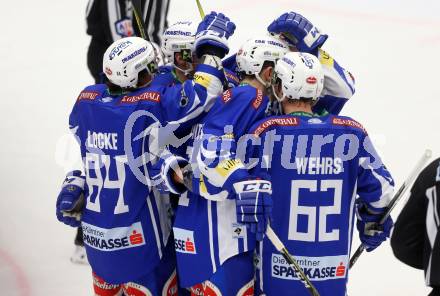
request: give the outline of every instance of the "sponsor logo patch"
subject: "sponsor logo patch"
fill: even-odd
[[[128,283],[123,285],[123,289],[124,293],[123,295],[132,295],[149,296],[153,296],[153,295],[150,290],[146,287],[134,282],[130,282]]]
[[[84,243],[89,247],[103,251],[116,251],[145,245],[145,241],[142,226],[140,222],[135,223],[129,227],[120,227],[108,229],[102,228],[83,222],[82,226]]]
[[[195,244],[193,231],[185,230],[187,229],[177,228],[173,228],[174,236],[175,248],[176,252],[182,253],[195,254],[197,253]]]
[[[168,280],[166,282],[163,288],[162,295],[163,296],[177,296],[178,294],[178,283],[176,270],[174,270],[172,274]]]
[[[121,53],[123,49],[127,48],[128,46],[132,44],[132,42],[127,40],[123,42],[116,47],[114,47],[111,51],[109,55],[109,59],[112,60],[115,56],[120,54]]]
[[[301,268],[310,280],[315,281],[321,281],[346,278],[347,270],[348,257],[344,255],[340,256],[310,257],[294,256]],[[271,276],[277,278],[287,280],[299,280],[299,279],[294,270],[289,265],[282,255],[278,254],[272,254],[271,263]]]
[[[334,60],[328,53],[321,49],[319,51],[319,60],[322,65],[325,65],[329,67],[333,67],[334,65]]]
[[[262,91],[258,89],[257,92],[256,97],[253,102],[252,105],[254,109],[258,109],[260,107],[263,100],[263,93]]]
[[[347,126],[356,128],[360,129],[366,133],[367,135],[367,132],[363,126],[361,124],[354,120],[350,119],[347,119],[335,117],[332,119],[332,123],[335,125],[343,126]]]
[[[228,90],[224,92],[222,96],[222,100],[225,104],[229,102],[232,97],[232,91],[230,90]]]
[[[122,63],[125,63],[129,61],[135,57],[146,51],[146,47],[143,47],[139,49],[127,56],[122,59]],[[135,68],[138,67],[137,69],[141,66],[137,65],[136,66]]]
[[[239,84],[239,80],[237,76],[236,76],[231,73],[225,71],[225,75],[228,80],[232,80],[234,83]]]
[[[123,104],[136,103],[140,101],[149,101],[156,102],[156,103],[160,102],[160,94],[157,92],[145,92],[138,95],[132,96],[125,96],[121,99],[120,104]]]
[[[128,37],[133,36],[134,32],[132,24],[132,22],[130,19],[126,18],[127,19],[123,19],[115,23],[116,33],[122,37]]]
[[[295,126],[299,124],[297,118],[293,117],[289,118],[277,118],[269,119],[262,123],[257,127],[253,133],[256,137],[257,136],[261,135],[264,131],[273,126]]]
[[[83,100],[95,100],[96,98],[99,94],[98,92],[90,91],[82,91],[79,95],[77,99],[78,101]]]
[[[317,118],[312,118],[307,121],[309,124],[324,124],[324,123],[321,119]]]
[[[192,36],[192,33],[187,31],[185,31],[187,32],[178,30],[170,31],[172,30],[168,30],[164,32],[164,35],[167,36],[167,35],[174,36],[188,36],[188,37]]]
[[[195,73],[193,78],[194,82],[203,86],[206,88],[211,84],[211,77],[205,74],[201,74],[199,71],[199,73]]]
[[[199,284],[194,285],[190,288],[192,296],[222,296],[222,294],[218,287],[213,283],[208,280],[204,282]]]
[[[108,75],[112,75],[112,72],[110,68],[106,67],[105,68],[105,73]]]
[[[308,84],[316,84],[317,82],[317,81],[316,77],[311,76],[307,78],[306,81]]]
[[[232,225],[233,233],[233,238],[237,239],[246,237],[245,236],[245,230],[246,226],[242,224],[237,223],[233,223]]]
[[[214,169],[223,177],[225,177],[231,174],[236,170],[244,167],[243,163],[238,159],[228,159],[220,162],[218,166]]]

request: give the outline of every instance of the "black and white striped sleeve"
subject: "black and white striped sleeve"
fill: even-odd
[[[434,287],[440,287],[440,158],[433,162],[422,171],[415,182],[411,190],[410,198],[397,219],[391,239],[391,245],[394,253],[397,258],[404,263],[419,269],[424,269],[426,285]]]
[[[161,38],[163,32],[167,26],[167,16],[169,8],[169,0],[144,0],[143,6],[143,18],[145,22],[147,38],[151,41],[161,45]]]

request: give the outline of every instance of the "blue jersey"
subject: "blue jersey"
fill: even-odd
[[[179,278],[182,286],[189,287],[209,279],[219,266],[229,258],[237,254],[252,250],[255,245],[255,237],[248,237],[246,228],[236,223],[235,210],[235,200],[227,198],[229,193],[224,190],[219,190],[218,195],[208,192],[209,183],[204,183],[204,177],[195,172],[198,178],[194,179],[193,192],[184,193],[180,198],[173,230],[174,232]],[[243,134],[251,127],[254,122],[264,117],[269,100],[262,92],[249,85],[245,85],[230,89],[217,99],[214,105],[199,125],[193,127],[193,143],[189,145],[188,152],[193,163],[195,163],[203,133],[214,133],[220,139],[224,138],[224,127],[238,139]],[[223,116],[223,112],[235,115],[230,117]],[[206,132],[204,127],[210,127]]]
[[[181,82],[179,81],[174,73],[174,69],[172,65],[165,65],[167,66],[163,66],[159,67],[158,72],[151,83],[151,86],[155,86],[159,85],[166,86],[171,86],[176,84],[180,84]]]
[[[382,163],[362,126],[351,118],[336,116],[311,117],[300,113],[296,116],[288,115],[268,118],[257,123],[250,129],[257,144],[249,147],[254,150],[253,158],[258,160],[258,164],[252,169],[252,173],[258,176],[270,176],[272,184],[273,211],[272,228],[294,257],[322,296],[345,296],[353,229],[355,200],[357,196],[375,213],[382,213],[392,197],[394,183],[388,171]],[[260,288],[266,295],[281,295],[283,291],[292,291],[292,295],[310,295],[294,272],[266,237],[260,245],[259,252],[261,257],[259,269]]]
[[[235,196],[231,194],[232,190],[232,184],[249,176],[248,172],[240,160],[240,151],[236,151],[237,142],[244,135],[255,122],[265,117],[269,107],[269,99],[262,92],[249,85],[243,85],[226,91],[216,100],[214,105],[200,124],[194,126],[192,134],[195,143],[189,143],[184,150],[193,164],[197,163],[199,157],[212,159],[209,166],[205,166],[205,162],[200,166],[201,172],[196,171],[192,191],[181,196],[174,226],[174,231],[180,281],[183,286],[188,287],[208,279],[217,270],[219,266],[229,258],[237,254],[252,250],[255,245],[255,238],[248,234],[246,227],[236,223],[235,210]],[[344,102],[355,92],[342,77],[336,78],[340,75],[334,66],[335,62],[329,57],[326,74],[331,77],[327,90],[328,101],[338,100],[345,95]],[[233,71],[225,71],[230,83],[236,81]],[[209,154],[199,153],[202,140],[206,137],[208,146],[201,148]],[[225,61],[229,68],[234,70],[234,57]],[[218,152],[227,150],[229,154],[226,155]],[[330,99],[329,94],[334,94]]]
[[[173,133],[174,127],[185,129],[204,114],[205,110],[222,91],[223,73],[207,65],[199,65],[193,80],[188,80],[184,84],[171,87],[157,85],[137,90],[125,95],[109,95],[106,85],[94,85],[86,88],[80,94],[70,116],[70,125],[80,144],[86,178],[86,186],[85,190],[86,204],[82,218],[82,225],[87,256],[94,272],[110,283],[123,283],[135,280],[150,272],[159,261],[170,234],[169,202],[152,190],[148,172],[161,147],[178,140]]]
[[[255,237],[242,225],[237,224],[235,213],[235,198],[232,187],[235,182],[249,178],[250,174],[241,161],[243,151],[240,151],[240,140],[255,122],[265,117],[270,105],[269,99],[259,90],[249,85],[244,85],[225,91],[217,100],[200,125],[194,126],[192,135],[195,140],[187,149],[188,157],[198,168],[195,173],[192,192],[185,193],[180,200],[174,225],[174,231],[180,281],[185,288],[208,279],[228,258],[241,253],[253,250],[255,243]],[[329,56],[320,51],[327,83],[324,88],[323,98],[326,102],[322,105],[329,108],[333,112],[339,112],[343,105],[354,94],[354,81],[350,80],[348,72],[343,69]],[[226,60],[229,67],[234,68],[234,57]],[[193,247],[190,252],[184,247],[187,242]],[[339,108],[331,108],[332,104]],[[193,269],[199,270],[194,274]]]

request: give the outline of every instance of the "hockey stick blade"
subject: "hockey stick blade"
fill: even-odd
[[[393,197],[388,206],[388,208],[379,222],[380,225],[383,224],[390,215],[392,211],[411,185],[414,182],[418,175],[432,155],[432,151],[430,149],[426,149],[424,153],[413,169],[410,174]],[[353,255],[350,260],[349,268],[351,269],[365,250],[365,247],[361,244]]]
[[[284,258],[293,269],[301,281],[310,293],[313,296],[320,296],[319,292],[318,292],[314,286],[302,270],[300,266],[286,248],[279,238],[272,229],[270,225],[268,225],[266,232],[268,238],[279,252],[281,253]]]

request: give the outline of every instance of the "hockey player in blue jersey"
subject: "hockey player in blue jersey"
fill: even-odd
[[[271,226],[297,261],[322,296],[345,296],[355,213],[357,213],[357,226],[361,240],[368,252],[373,250],[389,237],[393,223],[391,218],[387,219],[383,225],[377,225],[392,196],[394,183],[387,169],[382,163],[362,125],[349,117],[317,114],[311,111],[322,90],[324,77],[321,65],[315,56],[304,53],[288,53],[275,65],[273,92],[279,102],[284,115],[266,118],[256,123],[249,131],[252,137],[251,156],[257,165],[251,172],[256,176],[263,176],[271,180],[273,204]],[[310,295],[293,270],[266,237],[259,246],[260,260],[258,274],[260,281],[260,290],[267,295]]]
[[[255,236],[249,233],[236,217],[235,210],[235,193],[241,194],[239,186],[245,186],[246,182],[239,181],[252,178],[235,157],[235,150],[230,147],[215,146],[216,142],[224,143],[229,141],[232,146],[250,127],[256,121],[264,117],[269,105],[267,91],[271,81],[271,75],[275,62],[289,50],[289,44],[275,37],[264,36],[247,41],[238,52],[236,60],[244,78],[241,86],[227,91],[218,99],[201,124],[193,127],[193,135],[196,139],[193,144],[194,150],[188,149],[192,163],[197,162],[198,149],[203,138],[202,132],[209,135],[206,142],[210,144],[200,156],[203,160],[201,166],[202,173],[192,185],[193,192],[185,193],[181,196],[174,229],[180,281],[184,287],[193,286],[194,293],[221,293],[225,295],[246,295],[252,291],[253,278],[252,251],[255,245]],[[330,62],[326,63],[328,80],[327,93],[329,97],[333,95],[332,99],[346,101],[353,93],[353,83],[346,70],[341,70],[342,76],[335,67],[336,63],[327,56]],[[253,230],[257,230],[257,236],[261,240],[265,225],[256,224]],[[217,156],[226,150],[234,154]],[[242,271],[238,277],[233,271],[238,269]],[[263,186],[268,182],[255,181]],[[235,171],[235,175],[225,182]]]
[[[161,147],[169,143],[168,138],[175,139],[166,127],[173,123],[185,128],[187,123],[202,115],[205,109],[222,90],[224,77],[220,60],[228,51],[227,39],[234,33],[235,25],[222,14],[210,13],[198,26],[195,49],[200,62],[192,79],[173,87],[149,86],[157,68],[157,54],[151,43],[136,37],[121,39],[111,45],[104,56],[104,71],[109,81],[105,84],[90,86],[81,92],[70,116],[70,125],[79,142],[84,163],[85,183],[79,175],[68,179],[57,201],[57,216],[59,220],[72,226],[78,226],[81,219],[88,259],[94,273],[94,287],[96,295],[120,295],[123,291],[129,295],[177,295],[174,249],[173,244],[168,242],[170,235],[170,223],[167,200],[159,196],[152,188],[148,172]],[[83,191],[86,200],[84,209],[78,213],[76,208],[81,196],[75,193]]]

